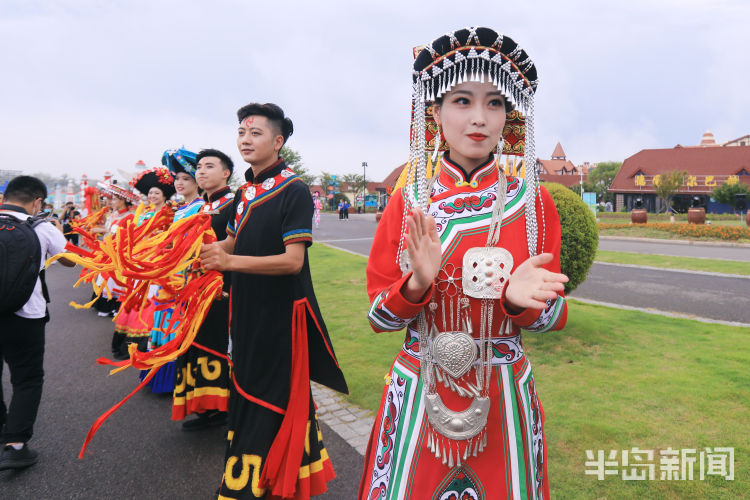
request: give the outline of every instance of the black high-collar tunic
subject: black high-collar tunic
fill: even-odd
[[[231,333],[235,377],[240,388],[258,398],[282,409],[286,408],[291,367],[291,323],[293,302],[300,299],[307,299],[316,321],[308,321],[308,342],[311,379],[338,391],[348,392],[347,386],[338,364],[316,300],[310,275],[307,250],[302,269],[297,275],[272,276],[238,273],[232,273]],[[313,203],[308,187],[280,160],[256,177],[250,168],[245,175],[248,183],[239,190],[234,201],[234,218],[229,221],[227,233],[235,236],[234,255],[267,256],[285,253],[285,245],[302,242],[307,246],[312,244],[311,230],[313,211]]]

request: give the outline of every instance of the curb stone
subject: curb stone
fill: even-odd
[[[360,454],[364,456],[368,442],[371,428],[375,422],[371,412],[348,402],[339,393],[317,383],[311,381],[311,387],[314,400],[318,406],[316,412],[319,419],[326,424]]]

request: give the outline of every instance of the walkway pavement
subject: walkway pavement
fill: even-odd
[[[371,412],[347,402],[341,394],[326,387],[313,382],[312,389],[315,402],[318,406],[317,411],[318,418],[327,425],[356,450],[360,455],[364,455],[374,420]]]

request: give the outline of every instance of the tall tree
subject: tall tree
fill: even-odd
[[[597,201],[610,202],[614,201],[614,194],[607,192],[617,174],[622,166],[622,162],[602,162],[589,171],[587,182],[584,183],[584,189],[589,192],[595,192],[597,197]]]
[[[342,176],[342,181],[350,185],[353,192],[358,195],[362,193],[365,189],[365,180],[363,175],[359,174],[346,174]]]
[[[658,197],[663,200],[666,206],[666,211],[671,211],[671,198],[679,189],[685,181],[688,175],[689,174],[685,171],[672,170],[654,177],[654,188]]]
[[[334,183],[333,174],[324,171],[316,178],[322,187],[327,191],[328,186]],[[338,178],[335,180],[340,181]]]
[[[296,166],[297,167],[302,165],[302,158],[300,153],[286,146],[283,146],[279,153],[288,167],[294,170]]]
[[[291,169],[309,186],[315,184],[316,177],[310,173],[308,169],[303,166],[301,154],[292,149],[285,146],[281,149],[280,154],[287,166]]]

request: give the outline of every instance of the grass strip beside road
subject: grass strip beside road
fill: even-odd
[[[659,255],[628,252],[598,250],[595,260],[601,262],[648,266],[661,268],[713,272],[729,274],[750,275],[750,262],[746,262],[705,258],[699,258]]]
[[[750,433],[746,433],[750,412],[750,336],[745,328],[709,324],[569,301],[568,326],[562,331],[543,334],[524,333],[524,348],[534,368],[535,383],[544,409],[550,480],[553,498],[596,498],[619,499],[646,498],[742,498],[750,488]],[[366,259],[317,244],[309,250],[316,293],[339,360],[352,392],[349,401],[376,412],[384,386],[384,379],[403,341],[403,332],[373,334],[366,317],[369,305],[365,290]],[[734,447],[735,478],[732,482],[713,475],[699,481],[699,457],[696,462],[693,481],[660,481],[660,450],[694,449],[705,452],[705,447]],[[636,448],[654,451],[655,480],[623,481],[624,467],[617,467],[619,475],[600,481],[585,472],[586,450],[618,451]]]

